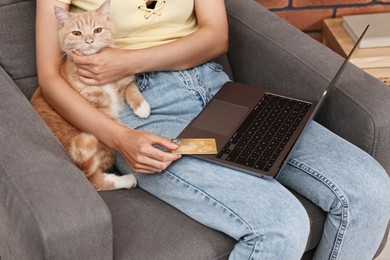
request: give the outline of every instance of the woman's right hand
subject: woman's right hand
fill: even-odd
[[[120,153],[134,172],[148,174],[161,172],[165,169],[174,161],[180,158],[180,155],[168,152],[179,147],[169,139],[153,134],[149,132],[136,130],[124,126],[119,130],[115,130],[115,136],[113,137],[115,149]],[[165,148],[169,151],[163,151],[155,147],[157,145]]]

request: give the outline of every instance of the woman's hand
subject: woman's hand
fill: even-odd
[[[143,131],[133,130],[126,127],[117,133],[114,139],[117,140],[115,147],[122,155],[134,172],[147,174],[160,172],[167,168],[172,162],[180,158],[181,156],[177,154],[173,154],[169,152],[165,152],[155,147],[156,144],[170,150],[178,149],[177,145],[167,138],[155,135],[151,133]]]
[[[92,86],[100,86],[120,80],[122,78],[131,74],[129,70],[130,66],[126,63],[126,58],[125,58],[129,51],[124,50],[116,48],[104,48],[99,52],[95,54],[89,55],[84,55],[80,52],[76,51],[70,54],[74,62],[78,68],[78,72],[80,76],[80,81],[87,85]]]

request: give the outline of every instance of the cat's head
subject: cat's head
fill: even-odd
[[[80,13],[71,13],[59,7],[55,7],[55,14],[59,22],[60,27],[59,32],[59,37],[61,48],[66,54],[74,50],[77,50],[86,55],[95,53],[105,47],[114,47],[113,30],[112,24],[111,24],[109,19],[110,9],[110,1],[106,0],[97,10]]]

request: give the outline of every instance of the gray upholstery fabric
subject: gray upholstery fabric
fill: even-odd
[[[140,188],[133,191],[119,191],[99,192],[110,209],[114,225],[113,227],[114,235],[114,259],[120,260],[131,259],[184,259],[188,260],[209,259],[226,259],[235,244],[234,240],[218,232],[209,229],[201,225],[170,206],[162,202],[158,199],[148,194]]]
[[[0,3],[0,15],[1,19],[0,28],[1,35],[0,40],[0,64],[17,84],[24,94],[29,98],[31,97],[37,84],[36,77],[35,46],[35,1],[9,0],[2,0]]]
[[[1,121],[0,132],[0,255],[4,259],[110,259],[112,254],[112,235],[111,216],[106,205],[76,166],[72,163],[60,144],[31,107],[26,98],[8,76],[0,66],[0,115]],[[88,233],[88,240],[84,235]]]
[[[34,27],[35,0],[1,0],[0,5],[0,252],[0,259],[192,259],[226,259],[235,242],[225,235],[202,226],[163,202],[139,189],[104,192],[96,192],[77,168],[73,164],[57,141],[33,110],[28,101],[36,87]],[[225,69],[235,80],[255,85],[261,85],[300,97],[318,99],[322,89],[326,86],[342,61],[340,57],[281,20],[252,0],[226,0],[230,29],[230,47],[228,55],[219,58]],[[390,89],[353,66],[349,66],[345,76],[338,85],[339,89],[335,92],[318,117],[320,122],[372,154],[389,172],[390,164],[387,158],[389,153],[390,118],[384,114],[390,110],[389,99]],[[306,208],[311,221],[311,230],[307,250],[315,248],[321,235],[326,214],[306,199],[294,193]],[[305,254],[304,259],[310,259],[313,250]]]

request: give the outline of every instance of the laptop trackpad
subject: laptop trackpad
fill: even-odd
[[[241,121],[246,114],[249,108],[218,100],[214,99],[207,107],[198,117],[194,122],[192,126],[194,127],[221,135],[227,136],[233,134],[232,132]]]

